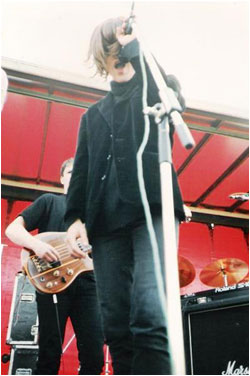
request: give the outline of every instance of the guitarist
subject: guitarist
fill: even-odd
[[[68,317],[70,317],[76,336],[78,352],[78,358],[80,362],[80,367],[79,374],[97,375],[101,373],[104,362],[103,355],[103,339],[96,293],[96,286],[93,271],[89,271],[79,275],[66,290],[57,295],[58,304],[54,304],[52,294],[42,294],[37,291],[36,295],[39,323],[39,354],[35,372],[38,375],[57,375],[59,370],[62,350],[62,346],[61,342],[64,338],[66,324]],[[49,262],[58,260],[59,256],[55,248],[31,235],[29,232],[36,229],[40,232],[55,231],[63,232],[66,230],[64,222],[64,215],[66,204],[66,195],[70,181],[73,164],[73,157],[62,163],[60,174],[61,179],[64,189],[64,195],[58,195],[49,193],[41,196],[36,200],[17,217],[6,229],[6,236],[15,243],[31,250],[39,257]],[[59,325],[57,319],[57,311],[59,316]]]

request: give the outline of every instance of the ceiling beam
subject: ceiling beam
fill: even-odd
[[[226,226],[233,227],[239,227],[248,230],[249,226],[249,215],[240,213],[230,213],[225,211],[219,210],[200,208],[189,206],[189,208],[192,212],[192,222],[196,222],[210,224]]]
[[[33,184],[2,179],[2,197],[5,199],[10,200],[33,201],[41,195],[45,193],[63,194],[63,188]],[[237,213],[232,213],[220,210],[216,210],[189,206],[189,207],[192,212],[192,222],[196,222],[203,223],[227,226],[232,227],[238,227],[242,228],[247,229],[249,224],[249,217],[247,214]]]

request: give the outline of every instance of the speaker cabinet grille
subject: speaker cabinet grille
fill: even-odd
[[[209,304],[198,304],[190,306],[190,312],[186,307],[184,315],[185,350],[186,352],[187,370],[188,374],[201,375],[240,374],[248,374],[249,361],[249,309],[247,297],[242,300],[247,300],[246,302],[238,301],[232,302],[233,299],[228,299],[224,297],[220,300],[213,301],[211,295]]]

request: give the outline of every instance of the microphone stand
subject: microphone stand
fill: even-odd
[[[136,34],[142,51],[150,70],[159,91],[159,96],[162,102],[152,107],[148,107],[143,110],[146,114],[153,115],[158,126],[159,160],[160,167],[163,225],[164,250],[165,262],[165,279],[167,295],[166,301],[167,321],[167,326],[173,374],[182,375],[186,375],[185,366],[184,343],[180,293],[177,246],[176,241],[175,221],[174,204],[172,182],[172,163],[171,146],[169,132],[169,122],[172,121],[183,146],[188,149],[194,146],[195,142],[188,128],[184,122],[180,114],[182,109],[178,100],[172,89],[168,88],[152,55],[148,50],[138,32],[138,28],[136,26]]]

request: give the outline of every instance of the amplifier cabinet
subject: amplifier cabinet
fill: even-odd
[[[36,345],[32,346],[18,345],[13,345],[11,350],[10,357],[10,363],[9,368],[8,375],[33,375],[38,357],[38,346]]]
[[[8,344],[23,344],[30,345],[37,344],[38,338],[38,320],[36,298],[36,294],[35,289],[29,281],[27,277],[22,273],[17,273],[14,284],[11,306],[8,326],[6,342]]]
[[[205,291],[189,296],[182,297],[182,305],[184,332],[184,338],[186,361],[187,374],[200,375],[204,375],[249,374],[249,290],[247,284],[242,284]]]

